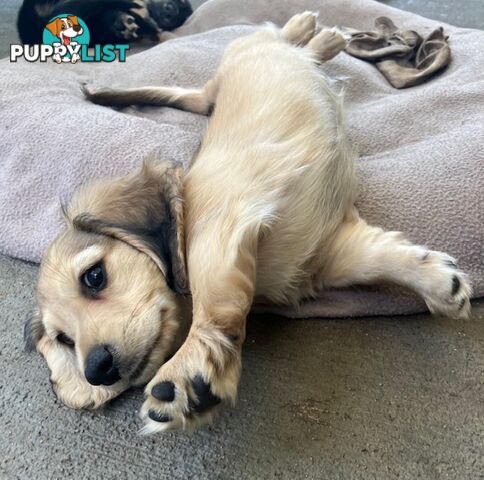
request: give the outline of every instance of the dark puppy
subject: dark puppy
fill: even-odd
[[[124,43],[140,39],[160,40],[160,34],[164,31],[170,31],[182,25],[192,12],[192,8],[188,0],[24,0],[18,14],[17,25],[20,40],[25,44],[42,44],[43,31],[47,23],[55,16],[66,13],[77,16],[86,22],[90,32],[91,45],[98,44],[107,44]]]

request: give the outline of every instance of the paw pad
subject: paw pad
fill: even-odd
[[[197,401],[190,401],[190,409],[198,413],[201,413],[218,404],[222,401],[220,398],[212,393],[211,389],[210,384],[206,383],[201,375],[198,375],[191,381],[193,390],[197,397]]]
[[[452,295],[456,295],[460,288],[461,284],[461,283],[458,277],[454,275],[452,279]]]
[[[169,415],[151,410],[150,410],[148,414],[149,418],[157,422],[164,423],[171,421],[172,419]]]
[[[166,402],[172,402],[175,397],[175,386],[173,382],[169,381],[166,381],[159,383],[154,386],[151,391],[152,396],[158,400]]]

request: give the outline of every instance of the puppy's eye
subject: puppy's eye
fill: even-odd
[[[65,24],[62,24],[61,27],[62,30],[65,30],[66,26],[65,28]]]
[[[64,333],[62,333],[62,332],[58,334],[56,338],[59,342],[66,345],[70,347],[74,347],[75,344],[73,340]]]
[[[107,278],[102,264],[97,264],[90,268],[83,274],[81,278],[81,282],[88,288],[93,291],[97,292],[101,290],[106,286],[106,282]]]

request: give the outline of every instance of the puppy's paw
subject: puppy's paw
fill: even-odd
[[[132,40],[138,38],[138,31],[139,27],[136,22],[133,16],[126,13],[120,13],[116,21],[115,25],[118,35],[127,41]]]
[[[81,84],[81,91],[84,96],[86,100],[98,105],[109,106],[115,104],[115,99],[120,96],[118,91],[114,89],[108,88],[101,88],[95,89],[91,87],[86,84]]]
[[[51,372],[50,380],[52,388],[54,392],[60,401],[70,408],[77,409],[97,409],[117,396],[129,387],[124,382],[120,382],[110,387],[98,386],[94,386],[88,383],[82,372],[80,372],[77,363],[74,352],[47,336],[43,336],[37,344],[36,348],[42,354],[46,361]]]
[[[94,99],[96,93],[94,89],[86,83],[82,83],[80,87],[82,93],[86,100],[90,101],[94,103],[96,102],[92,100]]]
[[[336,28],[324,29],[315,36],[311,40],[308,44],[308,48],[312,50],[316,55],[319,62],[324,62],[331,59],[346,48],[347,44],[347,39],[343,33]]]
[[[304,46],[312,39],[316,32],[317,28],[317,14],[313,12],[307,11],[300,14],[294,15],[285,25],[282,30],[282,35],[289,43],[300,46]]]
[[[170,361],[162,366],[145,390],[146,399],[139,414],[146,424],[140,433],[147,434],[174,429],[193,430],[211,421],[218,407],[225,402],[233,403],[235,400],[240,372],[240,353],[231,340],[221,333],[212,331],[192,333],[185,343]]]
[[[470,301],[472,289],[467,277],[462,271],[458,270],[455,259],[444,253],[433,251],[428,251],[423,254],[420,267],[421,279],[421,291],[429,309],[433,313],[455,318],[468,318],[471,310]]]

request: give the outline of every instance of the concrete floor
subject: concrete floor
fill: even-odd
[[[473,319],[467,323],[423,315],[408,317],[332,320],[307,320],[291,321],[270,316],[254,316],[249,320],[247,341],[244,350],[244,369],[237,408],[225,410],[214,426],[193,434],[171,434],[146,439],[135,434],[141,425],[136,415],[143,399],[141,391],[131,391],[99,412],[74,412],[58,403],[50,388],[47,369],[40,357],[23,351],[22,326],[34,307],[33,291],[38,267],[0,256],[0,366],[2,373],[0,384],[0,479],[119,479],[329,479],[484,479],[484,304],[475,304]],[[387,0],[389,4],[462,26],[483,28],[484,8],[483,0],[445,1]],[[0,4],[0,57],[6,55],[9,43],[15,41],[14,19],[19,0],[3,0]]]
[[[224,410],[215,425],[191,435],[179,433],[150,438],[140,437],[136,432],[141,425],[136,413],[142,402],[142,391],[131,391],[102,410],[95,412],[72,411],[58,403],[50,388],[47,369],[39,355],[24,353],[22,346],[22,324],[34,307],[33,292],[37,267],[0,256],[0,309],[2,320],[0,359],[3,380],[0,385],[0,478],[5,479],[181,479],[213,480],[266,479],[484,479],[484,381],[484,304],[474,306],[472,321],[455,321],[423,315],[408,317],[331,320],[288,320],[268,316],[251,318],[249,322],[238,407]]]
[[[393,7],[419,14],[419,15],[430,18],[461,27],[484,29],[484,0],[386,0],[379,0],[380,2]]]

